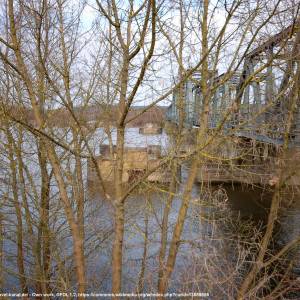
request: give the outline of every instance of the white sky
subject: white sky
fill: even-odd
[[[135,105],[145,105],[150,103],[163,93],[163,90],[168,90],[174,83],[178,68],[173,55],[165,55],[163,61],[160,61],[154,64],[155,71],[147,83],[146,81],[140,89],[135,101]],[[198,59],[200,55],[199,45],[191,45],[196,39],[197,32],[187,35],[186,41],[190,44],[186,46],[184,53],[186,54],[186,68],[193,65]],[[96,6],[94,1],[90,0],[85,7],[82,16],[82,22],[85,29],[89,29],[93,24],[99,13],[95,8]],[[238,41],[236,40],[227,45],[224,49],[223,58],[218,65],[219,74],[226,72],[230,59]],[[214,11],[214,16],[212,22],[217,29],[223,27],[227,14],[223,8],[219,8]],[[171,24],[174,29],[179,26],[179,15],[178,10],[176,11],[171,9],[164,15],[164,20],[171,19]],[[156,44],[156,54],[166,46],[166,40],[162,41],[158,40]],[[227,34],[236,30],[238,26],[237,24],[230,23],[227,28]],[[172,96],[168,96],[168,100],[161,102],[162,105],[169,105]],[[214,4],[216,3],[220,3],[220,1],[212,0],[211,11]],[[196,12],[192,10],[188,17],[193,17]],[[177,41],[176,37],[172,37],[175,44]],[[189,26],[188,21],[186,26]],[[105,6],[106,1],[104,1]]]

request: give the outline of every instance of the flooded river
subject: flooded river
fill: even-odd
[[[170,291],[209,292],[212,299],[231,299],[236,293],[249,258],[254,259],[253,253],[257,250],[257,242],[263,234],[273,194],[272,190],[258,186],[235,184],[208,185],[194,184],[192,195],[181,239],[175,267],[170,284]],[[123,292],[137,291],[137,282],[143,282],[143,291],[156,293],[157,289],[158,259],[161,242],[161,226],[164,209],[169,195],[165,187],[146,182],[125,201],[125,227],[123,269]],[[88,281],[88,289],[92,291],[111,292],[111,254],[114,223],[114,212],[112,203],[106,200],[98,192],[87,196],[85,209],[86,255],[86,270]],[[275,253],[292,240],[300,236],[300,205],[299,194],[290,192],[283,195],[281,214],[276,225],[271,252]],[[67,261],[72,252],[71,239],[63,214],[61,204],[57,203],[51,208],[57,213],[50,217],[59,233],[59,241],[53,250],[54,255],[58,256],[61,261]],[[140,135],[137,128],[131,128],[126,134],[126,145],[134,147],[149,145],[160,145],[163,151],[167,152],[169,143],[167,134],[147,136]],[[183,169],[182,176],[183,183],[179,186],[172,202],[168,218],[168,241],[170,242],[181,203],[184,182],[187,173]],[[4,267],[15,271],[13,254],[15,250],[15,244],[6,239],[4,244],[7,260]],[[100,145],[108,142],[103,130],[91,142],[91,148],[95,156],[99,154]],[[18,281],[12,271],[5,279],[4,283],[7,290],[18,290]],[[299,249],[293,266],[294,276],[300,276],[300,254]],[[36,158],[34,153],[28,162],[29,167],[34,171]],[[63,275],[73,283],[74,272]],[[75,288],[70,282],[59,282]],[[112,138],[115,142],[115,131],[112,131]],[[88,173],[85,164],[84,173]],[[53,192],[58,189],[53,185]],[[168,254],[168,242],[166,255]]]
[[[273,193],[259,186],[253,187],[237,184],[216,185],[208,187],[197,184],[193,188],[191,201],[183,232],[175,267],[171,280],[170,288],[172,292],[180,291],[209,292],[213,299],[231,299],[228,295],[235,295],[245,261],[256,248],[256,244],[264,230],[267,219]],[[160,247],[161,227],[163,212],[168,194],[160,190],[153,192],[154,186],[150,187],[145,184],[139,192],[127,199],[126,204],[126,215],[123,276],[123,289],[127,292],[136,291],[141,271],[143,254],[146,246],[146,264],[144,276],[144,291],[155,293],[157,289],[158,255]],[[91,278],[95,289],[109,292],[111,288],[111,253],[112,239],[108,237],[96,254],[88,259]],[[275,252],[294,238],[300,235],[300,211],[299,198],[295,198],[294,204],[284,209],[276,228],[272,245],[276,245]],[[112,231],[113,207],[98,195],[92,200],[99,205],[99,215],[94,209],[92,227],[105,227],[107,232]],[[169,216],[168,238],[170,242],[173,229],[181,203],[182,189],[179,188],[172,204]],[[300,260],[294,264],[295,275],[299,270]],[[104,278],[100,283],[97,279],[100,270]]]

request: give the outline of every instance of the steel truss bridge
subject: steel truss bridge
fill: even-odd
[[[245,56],[243,63],[243,68],[241,72],[230,72],[213,76],[209,83],[213,94],[210,106],[208,127],[213,130],[222,125],[222,132],[232,135],[274,145],[281,145],[287,140],[290,148],[300,147],[300,18],[288,27],[273,36]],[[191,78],[184,83],[184,104],[183,109],[179,110],[179,93],[177,89],[173,94],[173,100],[166,113],[166,119],[174,123],[179,123],[180,113],[184,113],[184,127],[201,127],[200,117],[202,109],[202,96],[199,84],[199,70]]]

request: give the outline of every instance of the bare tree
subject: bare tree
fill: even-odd
[[[271,277],[261,275],[297,244],[297,240],[282,248],[272,258],[268,257],[270,244],[281,206],[281,191],[290,178],[284,169],[289,142],[293,139],[296,113],[299,105],[299,35],[296,4],[282,1],[240,0],[226,2],[200,1],[96,1],[88,4],[79,2],[77,7],[70,1],[7,1],[3,5],[0,42],[1,132],[1,172],[6,179],[1,182],[0,229],[4,237],[0,242],[1,264],[10,242],[14,245],[13,268],[4,265],[0,279],[9,273],[17,273],[20,289],[26,293],[31,290],[44,294],[54,291],[76,291],[82,293],[101,284],[115,295],[133,286],[137,293],[150,290],[164,295],[180,277],[182,284],[175,287],[176,291],[217,287],[217,296],[237,297],[241,299],[263,295]],[[248,223],[230,217],[225,189],[212,187],[205,176],[209,177],[212,165],[227,172],[231,179],[249,182],[263,177],[259,171],[280,172],[271,178],[269,183],[275,185],[269,217],[264,234]],[[165,126],[169,141],[168,147],[155,163],[143,162],[146,167],[129,175],[128,168],[127,134],[132,123],[140,118],[145,118],[157,104],[165,103],[171,96],[175,122]],[[126,278],[128,265],[134,261],[129,254],[127,236],[135,231],[141,238],[141,255],[136,259],[136,277],[130,283]],[[185,228],[194,222],[201,223],[204,208],[210,205],[207,227],[220,230],[213,235],[186,235]],[[244,226],[248,242],[243,241],[243,234],[230,234],[232,248],[213,244],[214,237],[221,237],[221,226]],[[238,257],[224,264],[222,276],[215,283],[209,274],[217,274],[219,270],[214,263],[223,261],[218,255],[224,248]],[[90,171],[102,193],[101,201],[89,194],[85,187]],[[169,176],[166,185],[162,186],[148,179],[156,172]],[[276,148],[267,141],[277,139],[282,125],[284,144]],[[185,269],[181,266],[182,258],[190,255],[197,263],[193,266],[190,258]],[[94,22],[89,24],[82,15],[91,10]],[[201,264],[202,258],[197,251],[205,248],[205,266]],[[268,297],[284,292],[281,284]],[[107,157],[99,156],[100,147],[107,149]],[[134,207],[132,198],[142,200],[138,208]],[[197,275],[193,280],[186,268],[190,269]],[[179,178],[180,169],[186,176]],[[278,111],[285,112],[281,120]],[[225,280],[226,290],[220,287]],[[218,254],[210,256],[210,249]],[[134,109],[142,102],[143,108]],[[267,142],[259,140],[262,134]],[[111,255],[111,264],[105,259]]]

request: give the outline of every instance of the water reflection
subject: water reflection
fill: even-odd
[[[246,259],[257,249],[257,240],[261,238],[271,202],[273,192],[262,187],[253,187],[242,185],[227,185],[209,186],[195,185],[192,192],[192,197],[183,232],[175,268],[171,280],[170,291],[209,291],[213,299],[230,295],[234,297]],[[147,259],[144,277],[144,291],[149,292],[157,292],[158,256],[160,243],[162,216],[168,193],[161,191],[156,191],[148,185],[143,185],[140,190],[126,200],[126,218],[124,248],[123,290],[128,292],[136,290],[140,275],[145,243],[147,239]],[[99,271],[104,278],[101,282],[93,281],[98,289],[109,292],[111,288],[111,258],[112,234],[104,244],[100,244],[102,249],[89,260],[89,267],[94,270],[87,272],[99,279]],[[109,232],[113,230],[113,206],[99,195],[92,201],[102,204],[98,212],[94,209],[91,223],[95,228],[99,226]],[[289,216],[287,223],[282,221],[281,226],[276,227],[275,242],[282,241],[282,232],[287,242],[294,236],[299,236],[299,231],[292,229],[300,226],[300,211],[298,205],[298,210],[293,207],[293,217]],[[172,232],[181,203],[182,187],[180,187],[174,199],[170,213],[168,231],[168,241],[172,239]],[[288,216],[282,216],[280,220],[284,220]],[[148,232],[146,237],[146,223],[148,227]],[[281,235],[276,234],[281,231]]]
[[[257,248],[256,243],[261,236],[268,214],[273,191],[261,186],[234,185],[228,184],[210,186],[198,184],[193,187],[192,196],[181,240],[175,268],[171,279],[170,290],[177,291],[210,292],[212,299],[230,299],[234,297],[243,269],[244,263]],[[144,292],[157,292],[158,256],[160,244],[162,216],[168,195],[163,187],[144,183],[136,193],[131,195],[126,201],[126,219],[125,229],[123,287],[124,292],[135,291],[140,276],[142,259],[146,240],[147,244],[147,258],[144,279]],[[86,253],[86,266],[89,285],[90,290],[105,292],[111,292],[111,253],[113,237],[114,219],[114,213],[112,203],[104,199],[100,194],[90,193],[87,198],[85,223],[86,241],[85,245]],[[275,253],[285,245],[295,238],[300,236],[300,208],[299,193],[288,192],[284,195],[282,204],[285,208],[277,224],[272,246]],[[54,251],[54,255],[60,255],[62,260],[67,259],[72,256],[72,250],[69,231],[66,225],[60,200],[51,208],[54,213],[52,223],[61,228],[55,242],[59,244]],[[7,257],[4,267],[13,271],[11,275],[7,276],[5,286],[14,290],[18,290],[17,272],[15,262],[16,247],[12,237],[8,236],[4,244]],[[130,129],[126,134],[126,145],[136,145],[155,144],[167,149],[167,135],[141,136],[136,129]],[[173,201],[169,216],[168,239],[170,241],[181,203],[183,186],[179,186]],[[39,181],[38,167],[32,162],[37,162],[35,151],[33,155],[28,158],[28,164]],[[295,273],[300,271],[300,251],[297,252],[294,268]],[[106,143],[105,137],[100,138],[95,141],[95,153],[101,143]],[[75,282],[75,272],[69,272],[70,282]],[[182,182],[186,181],[186,171],[183,170]],[[56,192],[57,188],[53,180],[52,193]],[[146,226],[148,226],[148,233],[146,237]],[[70,283],[72,287],[77,288]]]

